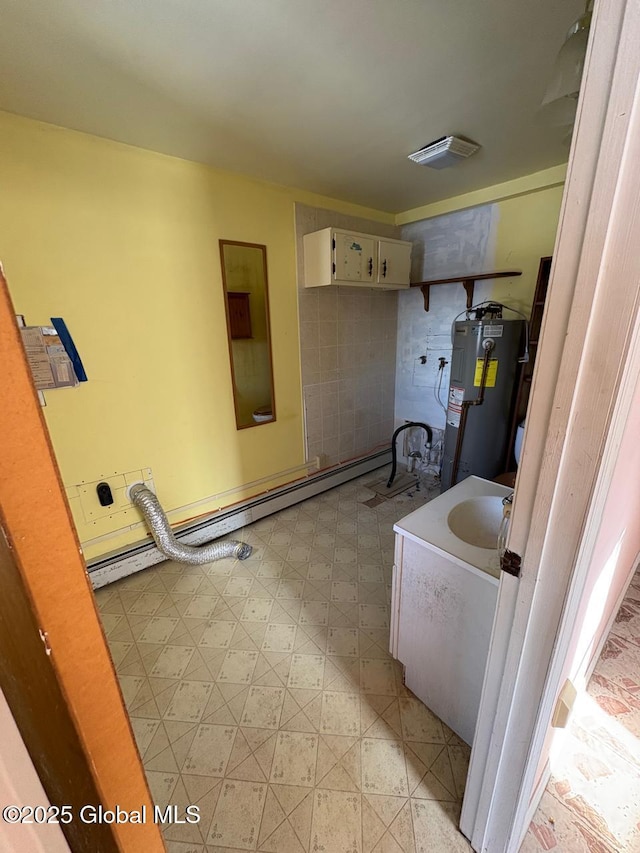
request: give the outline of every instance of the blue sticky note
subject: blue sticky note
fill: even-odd
[[[65,321],[61,318],[57,318],[52,317],[51,322],[56,330],[61,341],[71,361],[78,380],[81,382],[87,381],[87,376],[81,359],[66,325]]]

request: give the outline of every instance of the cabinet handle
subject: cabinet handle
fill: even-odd
[[[368,263],[368,273],[369,277],[372,277],[373,271],[373,259],[374,258],[370,257]]]
[[[387,261],[386,258],[383,262],[383,268],[382,275],[384,279],[386,277],[387,269]]]

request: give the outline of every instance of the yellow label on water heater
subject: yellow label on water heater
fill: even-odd
[[[498,359],[494,358],[489,359],[485,384],[485,387],[490,388],[495,387],[497,374],[498,363]],[[476,366],[474,380],[474,387],[480,387],[481,383],[484,361],[483,357],[476,359]]]

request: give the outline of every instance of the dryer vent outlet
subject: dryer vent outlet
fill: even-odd
[[[144,481],[140,480],[135,482],[128,485],[125,491],[126,498],[129,503],[134,503],[131,495],[131,490],[134,486],[139,485],[150,487]]]

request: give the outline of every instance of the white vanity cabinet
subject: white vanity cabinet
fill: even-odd
[[[405,685],[468,744],[472,744],[476,725],[498,594],[500,575],[497,550],[476,547],[456,537],[448,526],[449,513],[462,500],[488,494],[500,500],[511,490],[475,477],[471,477],[396,523],[393,528],[396,534],[390,624],[390,653],[405,666]]]
[[[326,228],[303,236],[304,258],[304,278],[306,287],[317,287],[337,285],[388,290],[404,289],[409,287],[410,266],[412,243],[333,228]]]
[[[393,576],[390,652],[405,665],[405,685],[468,744],[472,744],[476,724],[497,596],[498,585],[476,575],[402,535],[396,535],[396,555]]]

